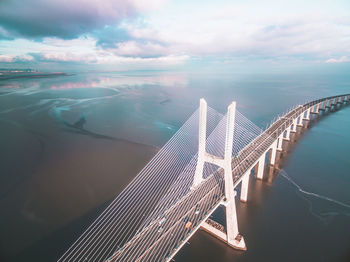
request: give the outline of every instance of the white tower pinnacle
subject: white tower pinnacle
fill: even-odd
[[[207,114],[207,105],[206,101],[202,98],[200,101],[199,122],[199,136],[198,155],[197,164],[195,172],[193,184],[193,188],[200,184],[202,182],[203,178],[203,171],[205,158],[206,148],[206,136]]]

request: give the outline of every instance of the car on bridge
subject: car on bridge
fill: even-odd
[[[191,223],[190,221],[186,223],[185,228],[188,229],[192,227],[192,221]]]
[[[159,222],[159,226],[162,226],[166,221],[166,217],[163,217]]]

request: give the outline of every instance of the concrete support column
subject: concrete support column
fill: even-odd
[[[227,229],[227,240],[230,245],[234,246],[236,236],[239,234],[238,228],[238,224],[237,217],[236,208],[235,197],[236,193],[235,193],[232,199],[227,203],[226,208]]]
[[[338,98],[334,98],[334,102],[333,105],[336,106],[338,101]]]
[[[290,136],[291,126],[287,128],[286,131],[286,137],[284,139],[289,141],[290,140]]]
[[[303,120],[303,112],[297,119],[297,126],[303,126],[302,122]]]
[[[278,138],[277,146],[277,150],[282,151],[283,139],[282,135],[281,134]]]
[[[263,175],[265,163],[265,154],[267,153],[264,153],[260,158],[258,163],[258,167],[257,178],[258,179],[262,180],[263,179]]]
[[[241,184],[241,201],[243,202],[247,202],[248,190],[249,185],[250,171],[252,170],[250,170],[243,176]]]
[[[277,144],[278,140],[276,138],[275,143],[274,141],[271,147],[271,151],[270,164],[273,165],[275,164],[276,156],[277,148]]]
[[[321,103],[319,103],[315,105],[312,107],[311,113],[314,114],[318,114],[319,112],[320,107]]]
[[[321,103],[320,103],[318,104],[317,104],[315,113],[318,114],[319,114],[319,111]]]
[[[327,101],[326,99],[323,103],[322,109],[325,111],[327,103]]]
[[[226,213],[227,235],[227,241],[229,245],[237,249],[246,250],[245,242],[243,237],[239,235],[235,200],[236,192],[234,191],[233,184],[232,168],[231,164],[232,160],[233,135],[234,131],[235,113],[236,109],[236,103],[232,102],[230,106],[228,107],[226,129],[225,151],[224,158],[224,168],[225,190],[225,195],[227,203],[226,206]]]
[[[291,130],[291,132],[296,132],[297,130],[297,119],[294,119],[293,122]]]
[[[310,116],[311,108],[310,108],[306,110],[306,116],[303,118],[306,120],[310,120]]]
[[[236,209],[235,196],[227,203],[226,208],[226,214],[227,234],[227,244],[236,249],[242,250],[246,250],[246,247],[244,239],[239,233],[238,228],[237,212]]]

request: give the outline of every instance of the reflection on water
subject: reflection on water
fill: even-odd
[[[118,194],[157,151],[176,131],[198,106],[199,98],[204,97],[212,107],[224,113],[231,100],[237,100],[239,110],[262,128],[278,113],[308,97],[330,95],[349,92],[350,76],[343,77],[295,75],[208,75],[162,72],[132,72],[128,73],[84,73],[46,78],[28,78],[0,80],[0,153],[1,161],[0,184],[0,209],[2,213],[0,227],[0,261],[54,261],[110,201]],[[278,169],[268,169],[265,182],[251,180],[248,203],[238,205],[240,229],[245,237],[249,250],[245,253],[234,251],[202,232],[196,234],[187,247],[176,257],[176,261],[261,261],[302,260],[306,258],[327,261],[346,261],[346,250],[350,250],[349,218],[346,211],[321,198],[307,197],[298,187],[307,192],[313,192],[348,205],[350,197],[348,188],[350,116],[350,106],[318,121],[309,131],[297,134],[299,142],[297,146],[292,143],[286,149],[291,152],[289,158],[282,157],[281,163],[290,180],[278,174]],[[329,238],[339,240],[322,251],[316,251],[325,246]],[[328,150],[332,146],[337,150]],[[316,93],[314,86],[319,86]]]

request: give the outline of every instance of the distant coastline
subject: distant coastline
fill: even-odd
[[[60,72],[42,72],[30,69],[0,69],[0,80],[4,80],[22,78],[42,78],[47,77],[64,76],[73,75],[71,74]]]

